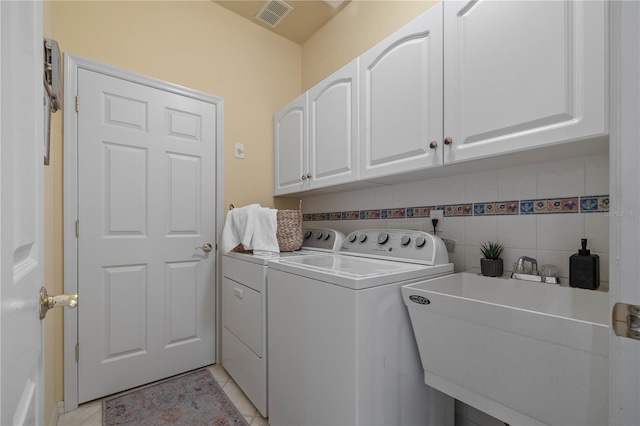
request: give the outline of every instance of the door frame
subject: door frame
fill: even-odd
[[[202,101],[216,106],[216,177],[215,181],[216,195],[216,213],[215,236],[216,242],[220,240],[225,217],[224,204],[224,103],[223,99],[209,94],[95,61],[67,53],[65,57],[64,113],[64,205],[63,233],[64,241],[64,292],[69,293],[78,293],[78,240],[76,236],[75,225],[78,213],[78,160],[77,156],[78,138],[78,117],[75,111],[79,69],[84,69],[127,81]],[[75,356],[75,349],[78,339],[78,310],[64,310],[64,411],[68,412],[78,407],[78,366]],[[216,245],[215,283],[216,349],[216,358],[220,347],[220,289],[221,275],[219,266],[221,259]],[[79,304],[83,300],[80,293]]]
[[[637,123],[640,112],[638,73],[640,69],[640,57],[638,24],[640,20],[640,7],[636,2],[610,1],[610,111],[610,213],[609,224],[610,266],[609,313],[617,302],[640,304],[640,286],[637,263],[640,252],[640,243],[631,236],[637,235],[640,230],[638,215],[640,211],[640,198],[637,193],[640,174],[637,168],[640,150],[636,142],[640,134],[640,128]],[[609,347],[609,425],[637,424],[640,419],[640,410],[637,401],[640,390],[640,370],[628,366],[636,364],[640,354],[640,342],[616,336],[611,329]]]

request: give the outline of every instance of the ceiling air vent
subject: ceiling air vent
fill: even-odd
[[[293,7],[289,5],[283,1],[279,0],[270,0],[272,1],[267,1],[255,17],[260,21],[264,22],[272,27],[276,27],[293,8]]]

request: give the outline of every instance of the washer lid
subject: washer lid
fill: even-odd
[[[278,261],[269,263],[270,268],[354,289],[361,289],[415,279],[437,276],[453,272],[453,265],[449,264],[434,266],[428,266],[419,264],[381,260],[333,254],[334,255],[324,255],[286,259],[279,259]]]

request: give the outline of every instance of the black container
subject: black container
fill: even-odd
[[[503,275],[503,259],[501,258],[495,259],[491,259],[481,258],[481,272],[483,276],[494,277],[498,277]]]
[[[599,255],[590,254],[590,250],[586,249],[587,243],[587,239],[582,239],[582,247],[578,252],[570,257],[570,286],[575,287],[594,290],[598,288],[600,284]]]

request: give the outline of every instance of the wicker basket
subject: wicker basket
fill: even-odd
[[[301,207],[302,201],[300,201],[299,210],[277,210],[277,227],[276,236],[280,252],[292,252],[300,249],[303,241],[302,224],[302,214]],[[235,252],[252,254],[254,250],[245,250],[241,243],[231,251]],[[234,208],[234,204],[230,204],[230,209]]]
[[[301,248],[303,242],[302,223],[302,214],[301,207],[302,201],[300,201],[300,205],[298,210],[277,210],[277,229],[276,236],[280,252],[290,252],[298,250]]]

